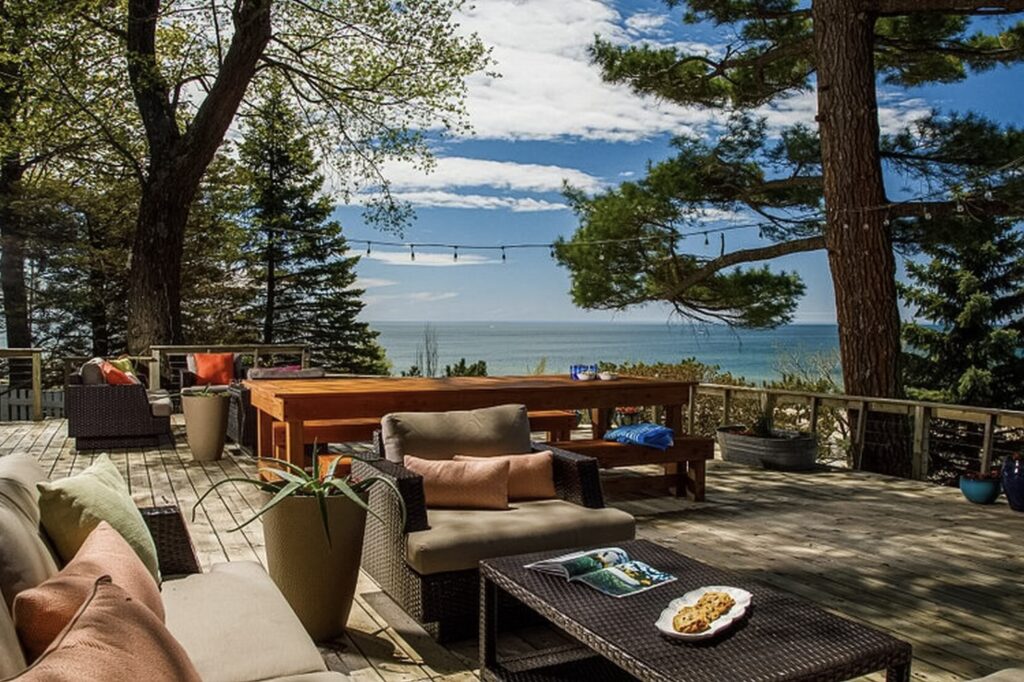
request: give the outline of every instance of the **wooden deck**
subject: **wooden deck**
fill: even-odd
[[[698,504],[676,499],[634,496],[610,501],[638,517],[640,536],[721,567],[727,567],[812,600],[840,614],[890,631],[914,644],[913,678],[931,681],[968,679],[1022,662],[1019,641],[1024,599],[1023,515],[1012,512],[1003,504],[984,508],[965,502],[957,491],[904,480],[838,470],[807,474],[760,471],[716,461],[708,469],[708,502]],[[444,648],[433,642],[364,576],[346,638],[322,649],[329,665],[361,681],[475,680],[475,642]],[[140,505],[176,504],[189,511],[198,495],[219,479],[253,470],[252,461],[233,453],[218,463],[193,463],[181,436],[176,447],[111,452]],[[264,560],[260,524],[235,534],[223,530],[252,511],[255,502],[248,488],[224,486],[213,503],[203,506],[190,526],[203,565],[226,560]],[[41,422],[0,424],[0,456],[15,452],[32,452],[55,478],[87,467],[94,455],[76,453],[61,419]],[[553,635],[537,630],[507,641],[504,645],[532,650]]]

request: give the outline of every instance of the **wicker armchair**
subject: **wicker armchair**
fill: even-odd
[[[76,450],[130,447],[150,447],[159,445],[161,438],[171,439],[170,409],[164,410],[167,414],[155,415],[153,403],[168,401],[167,397],[149,393],[144,384],[124,385],[85,385],[77,374],[72,374],[67,377],[65,389],[65,414],[67,419],[68,435],[76,439]]]
[[[422,477],[394,462],[385,459],[380,434],[375,435],[378,459],[353,460],[353,475],[362,478],[374,476],[390,480],[399,491],[406,512],[404,527],[402,523],[402,508],[396,495],[386,486],[374,486],[370,494],[369,507],[382,521],[370,517],[367,525],[361,566],[391,598],[438,640],[447,641],[473,635],[477,625],[479,605],[479,572],[477,568],[422,575],[407,562],[407,543],[411,534],[430,529],[429,514],[425,503]],[[534,445],[534,451],[550,450],[553,454],[555,482],[558,498],[589,509],[603,509],[604,503],[596,459],[542,445]]]

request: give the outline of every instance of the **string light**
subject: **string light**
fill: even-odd
[[[506,263],[507,258],[505,248],[503,245],[501,248],[501,260]]]
[[[453,249],[453,261],[457,262],[459,257],[458,250],[458,246],[454,246]]]
[[[372,249],[371,246],[371,242],[367,240],[366,245],[367,243],[366,255],[370,257]]]
[[[704,245],[707,246],[709,245],[708,232],[705,231],[703,234],[704,234]]]
[[[726,246],[725,241],[725,234],[721,232],[720,237],[720,256],[725,256],[725,250]]]
[[[410,249],[410,255],[411,261],[415,261],[415,247],[414,243],[409,245]]]

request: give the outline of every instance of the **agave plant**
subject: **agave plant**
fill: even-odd
[[[225,484],[238,483],[254,485],[273,496],[255,514],[229,531],[237,531],[251,524],[275,506],[292,496],[316,497],[328,543],[331,542],[327,510],[327,497],[345,496],[379,520],[379,516],[369,507],[363,495],[373,486],[378,483],[388,486],[397,495],[402,511],[404,524],[405,506],[399,491],[393,482],[385,478],[374,476],[355,480],[351,474],[341,477],[335,475],[341,456],[332,459],[325,471],[321,470],[319,457],[314,456],[311,473],[288,461],[275,458],[262,458],[261,461],[272,462],[281,467],[273,471],[280,481],[266,481],[259,478],[241,477],[231,477],[217,482],[199,497],[192,510],[193,522],[198,508],[209,495]]]

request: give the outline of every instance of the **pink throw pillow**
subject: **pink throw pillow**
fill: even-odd
[[[486,457],[476,457],[465,455],[455,455],[454,461],[482,461],[499,459],[508,461],[509,465],[508,496],[510,501],[556,498],[557,494],[554,483],[553,456],[551,450],[542,452]]]
[[[12,611],[17,632],[28,659],[35,660],[54,642],[93,592],[98,577],[107,576],[130,597],[148,608],[162,622],[166,619],[158,586],[151,573],[123,537],[106,522],[101,522],[90,534],[70,562],[57,574],[36,587],[22,591],[15,598]]]
[[[407,456],[403,459],[405,467],[423,478],[424,492],[427,507],[437,507],[479,509],[497,509],[504,510],[508,508],[509,465],[507,461],[497,458],[479,461],[430,460]]]

